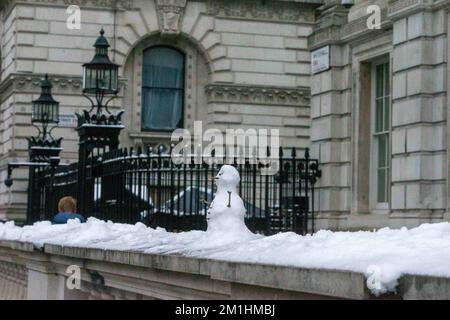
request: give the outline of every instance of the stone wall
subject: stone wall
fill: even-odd
[[[448,91],[447,75],[448,70],[447,59],[447,49],[449,16],[442,3],[436,2],[434,10],[423,10],[417,6],[407,7],[391,11],[390,16],[394,23],[393,44],[393,102],[392,125],[393,142],[392,177],[392,209],[396,212],[415,211],[423,214],[432,219],[439,219],[448,207],[448,195],[446,182],[449,178],[448,173],[447,151],[448,133],[447,129],[448,105],[447,97]]]
[[[367,288],[364,274],[345,271],[318,269],[308,269],[208,260],[171,255],[158,255],[133,252],[67,247],[55,245],[46,245],[38,250],[28,243],[0,240],[0,297],[15,299],[50,300],[108,299],[113,300],[140,299],[168,299],[177,300],[200,299],[245,299],[249,300],[278,299],[374,299]],[[450,279],[407,275],[400,279],[396,294],[385,295],[377,299],[450,299]],[[73,275],[73,271],[67,272],[67,267],[76,265],[80,267],[81,284],[79,289],[69,289],[66,284],[69,276]]]
[[[208,127],[225,128],[279,128],[282,145],[302,149],[309,145],[310,61],[307,39],[311,32],[315,17],[314,9],[323,1],[316,0],[300,1],[267,1],[263,4],[255,0],[236,1],[182,0],[121,0],[114,6],[112,1],[84,1],[81,5],[82,30],[70,30],[66,27],[67,13],[67,1],[31,1],[2,0],[0,36],[2,61],[0,91],[0,218],[23,219],[26,198],[27,172],[19,169],[14,172],[14,186],[8,191],[3,184],[7,162],[27,159],[27,144],[25,138],[37,132],[30,125],[31,102],[39,93],[39,79],[47,72],[54,83],[54,98],[61,102],[60,113],[68,116],[88,106],[88,101],[81,96],[81,65],[93,57],[93,44],[102,26],[110,43],[112,60],[121,65],[121,98],[113,102],[113,109],[124,108],[126,128],[121,136],[122,145],[143,144],[155,144],[168,141],[170,135],[163,132],[144,132],[140,130],[141,74],[142,63],[140,55],[147,46],[168,43],[186,52],[185,127],[191,130],[194,119],[204,120]],[[64,138],[62,158],[70,162],[77,159],[77,132],[69,126],[56,129],[53,135]]]

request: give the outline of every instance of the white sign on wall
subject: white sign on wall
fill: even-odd
[[[311,61],[312,74],[315,74],[329,69],[330,67],[330,48],[331,47],[327,46],[316,50],[312,52]]]
[[[77,118],[75,114],[60,114],[59,117],[59,121],[58,126],[61,127],[65,127],[76,128],[77,126]]]

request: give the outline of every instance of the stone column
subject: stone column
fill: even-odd
[[[47,262],[39,262],[31,261],[27,264],[28,274],[28,283],[27,300],[64,300],[64,286],[65,284],[64,277],[57,274],[53,266]]]
[[[309,40],[311,51],[329,45],[330,49],[330,69],[320,73],[312,75],[311,102],[311,157],[320,159],[320,166],[322,170],[322,177],[318,180],[316,201],[317,227],[335,229],[340,228],[345,221],[346,216],[350,211],[350,148],[351,120],[349,107],[351,103],[351,65],[349,59],[349,49],[347,45],[340,45],[335,37],[342,25],[346,24],[348,11],[339,5],[339,1],[329,1],[321,9],[322,13],[317,22],[314,34]]]
[[[67,278],[63,275],[57,273],[56,265],[45,261],[35,261],[31,260],[27,263],[28,277],[27,300],[80,300],[87,299],[88,295],[86,292],[76,289],[68,289],[66,284]]]

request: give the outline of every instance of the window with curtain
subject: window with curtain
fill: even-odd
[[[142,108],[142,117],[141,122],[142,130],[158,130],[162,131],[173,130],[183,126],[183,109],[184,87],[184,55],[176,49],[161,46],[150,48],[145,50],[143,55]]]
[[[375,86],[374,121],[373,130],[374,154],[375,170],[374,175],[376,187],[376,203],[389,203],[390,169],[390,150],[389,146],[390,136],[390,76],[389,62],[380,64],[375,65]]]

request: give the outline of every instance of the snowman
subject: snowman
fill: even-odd
[[[237,192],[237,188],[240,178],[238,171],[232,165],[223,165],[215,178],[217,187],[217,191],[207,213],[207,233],[218,233],[245,234],[252,235],[251,231],[245,226],[245,216],[246,210],[243,201]]]

